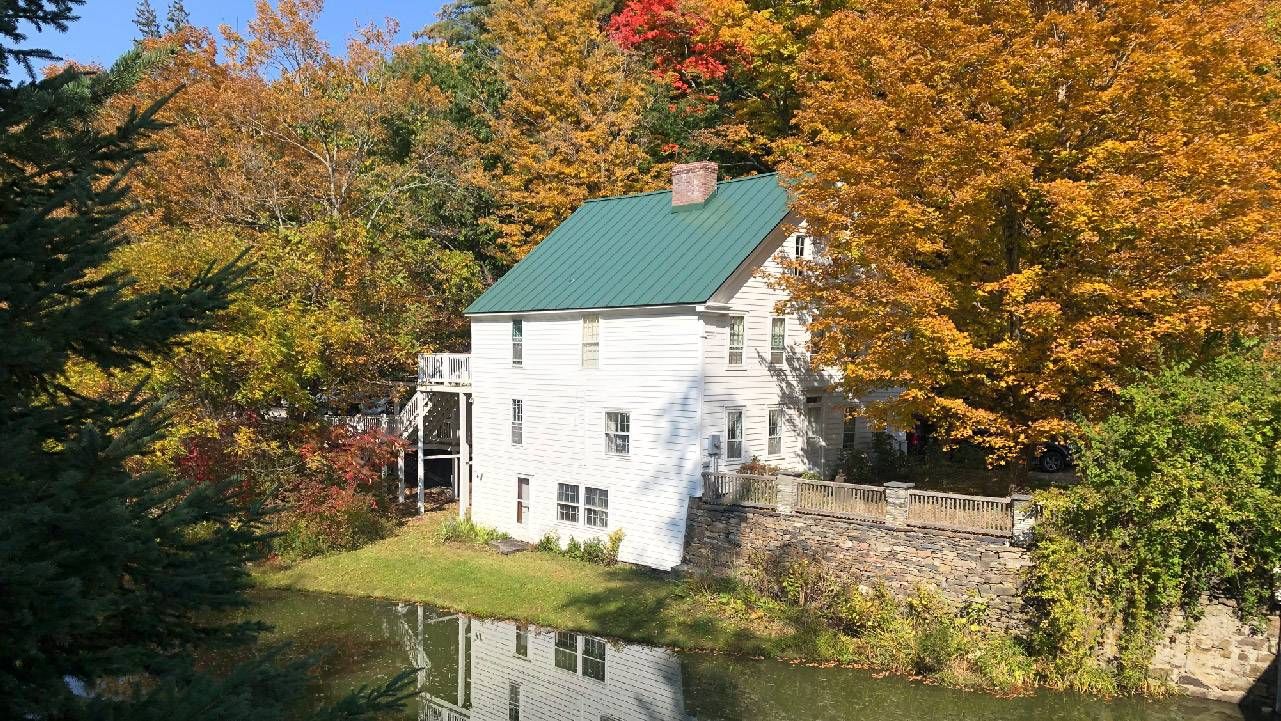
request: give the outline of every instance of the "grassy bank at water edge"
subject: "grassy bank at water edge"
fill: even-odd
[[[668,575],[625,565],[604,567],[532,550],[503,557],[484,546],[440,541],[439,526],[457,512],[450,508],[410,520],[394,536],[358,550],[311,559],[286,568],[259,568],[254,575],[262,587],[326,592],[418,602],[485,617],[503,618],[639,642],[675,647],[811,659],[817,655],[812,630],[758,613],[726,608],[718,593],[701,585],[674,581]]]
[[[1026,691],[1038,683],[1033,661],[1012,638],[984,630],[982,620],[952,607],[925,589],[901,601],[880,590],[870,594],[834,586],[822,566],[802,558],[766,573],[757,572],[746,582],[677,580],[665,574],[626,565],[606,567],[534,550],[503,556],[477,543],[441,541],[441,527],[456,511],[445,509],[411,520],[392,537],[355,551],[314,558],[286,568],[260,568],[254,575],[260,586],[419,602],[483,617],[501,618],[654,645],[826,663],[841,663],[931,680],[945,685],[1008,693]],[[821,607],[805,603],[805,599],[824,599]]]

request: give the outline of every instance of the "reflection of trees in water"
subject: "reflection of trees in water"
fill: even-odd
[[[507,721],[510,683],[519,683],[523,721],[599,721],[603,716],[620,721],[826,721],[850,719],[892,721],[1243,721],[1240,712],[1231,705],[1179,699],[1155,702],[1125,699],[1110,703],[1072,695],[1047,693],[1025,698],[1000,699],[977,693],[966,693],[840,668],[809,668],[778,663],[699,654],[678,655],[662,649],[611,642],[602,647],[576,640],[576,674],[555,665],[556,632],[531,627],[522,645],[517,624],[501,621],[475,620],[416,605],[322,595],[259,593],[259,604],[248,613],[277,627],[269,640],[289,640],[298,656],[330,650],[320,668],[321,680],[336,693],[389,676],[408,665],[420,668],[418,707],[411,712],[421,721]],[[590,659],[603,655],[600,668],[587,663],[591,673],[584,675],[584,651]],[[1259,703],[1245,710],[1258,713]]]
[[[682,656],[681,677],[687,712],[700,721],[840,721],[852,719],[875,721],[1239,721],[1243,718],[1235,707],[1192,699],[1147,700],[1123,699],[1107,702],[1078,695],[1046,692],[1007,700],[978,692],[968,693],[896,678],[877,678],[866,672],[841,668],[818,668],[696,654]]]

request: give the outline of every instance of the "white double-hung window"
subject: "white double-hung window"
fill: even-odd
[[[771,321],[770,348],[770,363],[774,365],[780,365],[784,363],[786,336],[786,319],[782,317],[773,317]]]
[[[511,340],[512,344],[511,357],[512,366],[523,366],[523,320],[514,318],[511,322]]]
[[[793,240],[793,258],[797,260],[804,260],[809,257],[810,244],[808,236],[802,233],[798,233]],[[790,269],[790,273],[794,275],[799,275],[801,271],[797,266]]]
[[[616,455],[628,455],[630,451],[630,413],[621,411],[607,411],[606,416],[605,439],[605,450],[607,454]]]
[[[608,528],[608,491],[604,489],[586,487],[584,498],[584,518],[586,526],[598,528]]]
[[[743,364],[745,344],[745,316],[731,316],[729,320],[729,329],[728,366],[739,366]]]
[[[559,483],[557,491],[557,521],[567,523],[579,523],[580,519],[590,528],[608,528],[608,490],[584,486],[580,496],[580,486],[576,484]]]
[[[782,454],[782,431],[783,421],[781,408],[770,408],[768,411],[768,424],[767,455],[772,456],[777,456]]]
[[[603,640],[592,637],[583,637],[582,644],[582,675],[600,681],[605,681],[605,669],[606,645]]]
[[[509,682],[508,713],[508,721],[520,721],[520,711],[521,707],[520,694],[520,684],[515,682]]]
[[[599,368],[600,336],[600,317],[595,315],[587,315],[582,318],[581,367],[587,369]]]
[[[523,445],[523,400],[517,399],[512,399],[511,404],[511,441],[513,445]]]
[[[577,673],[578,669],[578,652],[579,640],[578,634],[566,632],[557,632],[555,640],[554,665],[558,668]]]
[[[727,410],[726,445],[726,459],[741,459],[743,455],[743,419],[744,413],[742,409]]]
[[[578,523],[580,516],[580,506],[579,485],[559,483],[557,495],[557,520],[563,522]]]

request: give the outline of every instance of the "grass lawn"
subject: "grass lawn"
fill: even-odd
[[[262,587],[327,592],[425,603],[478,616],[518,620],[556,628],[665,646],[786,657],[820,658],[813,630],[757,612],[722,589],[710,589],[691,582],[675,581],[668,575],[632,566],[603,567],[531,550],[503,557],[484,546],[440,542],[438,526],[457,511],[447,508],[411,520],[392,537],[356,551],[311,559],[287,568],[262,568],[255,572],[256,581]]]

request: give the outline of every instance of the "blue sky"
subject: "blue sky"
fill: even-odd
[[[132,22],[137,0],[88,0],[79,10],[80,20],[72,24],[67,33],[48,32],[30,33],[26,46],[46,48],[67,59],[108,65],[130,47],[137,34]],[[318,33],[335,50],[341,52],[347,39],[357,26],[372,22],[381,23],[385,17],[395,17],[401,24],[400,40],[408,40],[413,32],[432,22],[446,0],[327,0],[324,11],[317,24]],[[226,24],[243,29],[254,14],[254,0],[185,0],[184,4],[191,16],[193,24],[213,28]],[[162,22],[170,0],[150,0]],[[10,73],[23,73],[15,66]]]

